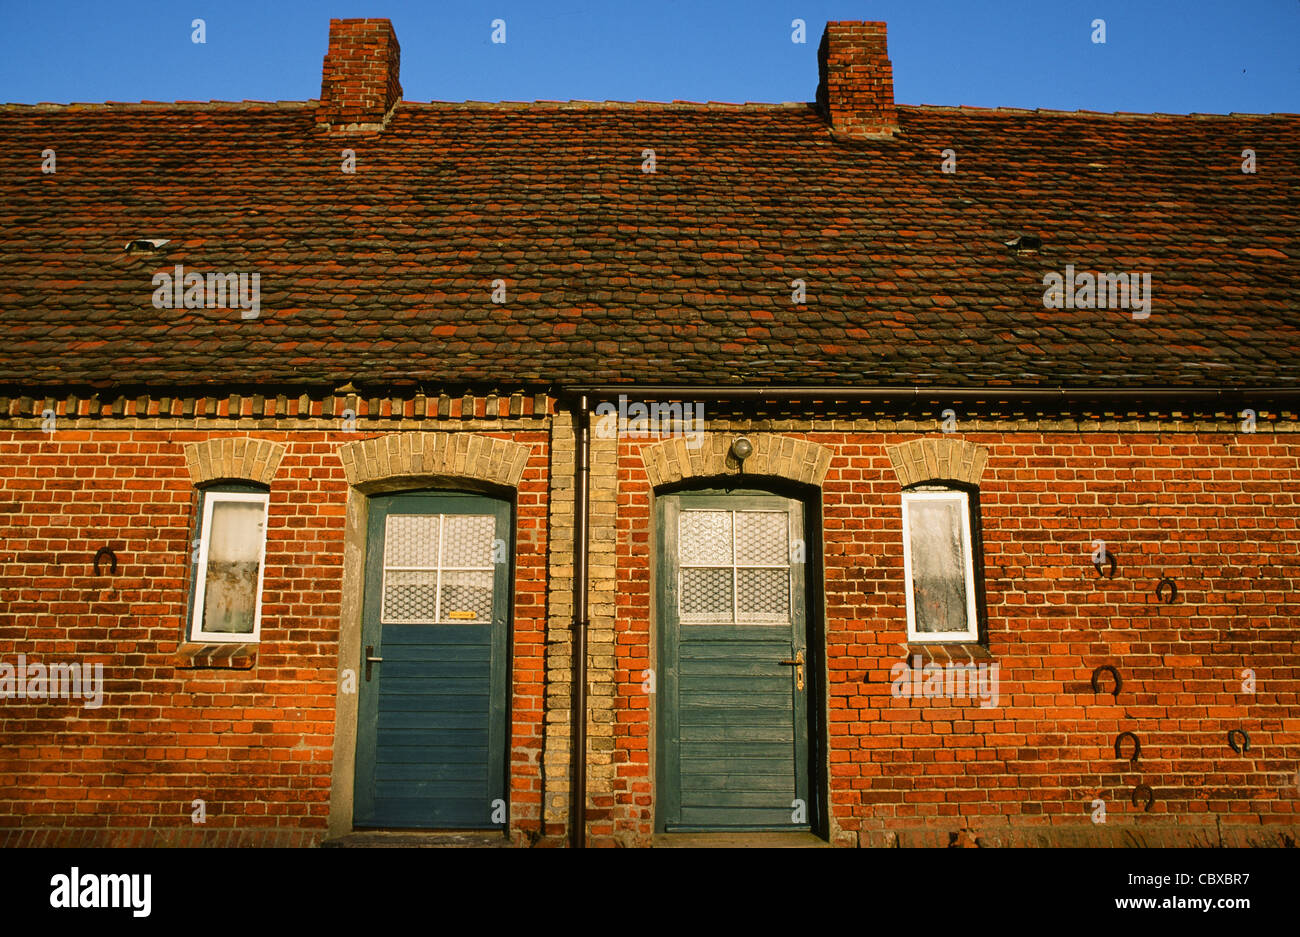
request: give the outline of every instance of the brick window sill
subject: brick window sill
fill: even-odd
[[[924,663],[945,664],[951,662],[960,664],[993,661],[994,657],[986,646],[973,642],[944,642],[924,643],[912,641],[906,644],[908,659],[918,654]]]
[[[257,662],[258,643],[202,643],[186,642],[181,644],[173,656],[172,661],[178,670],[252,670]]]

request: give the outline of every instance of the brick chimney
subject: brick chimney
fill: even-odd
[[[886,22],[839,21],[827,23],[818,51],[819,67],[818,106],[828,121],[832,134],[837,138],[862,139],[888,138],[898,131],[897,116],[894,101],[891,63],[887,57],[886,42]]]
[[[357,131],[374,131],[384,129],[402,95],[399,79],[400,48],[390,21],[386,19],[331,19],[328,50],[324,59],[322,88],[316,123],[330,130]]]

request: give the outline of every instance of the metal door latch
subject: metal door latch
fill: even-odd
[[[803,690],[804,686],[804,652],[801,650],[796,653],[795,659],[779,661],[780,664],[796,667],[797,687],[798,690]]]
[[[384,658],[373,656],[374,650],[374,646],[367,646],[365,660],[366,664],[365,675],[367,682],[371,681],[372,671],[373,664],[382,662]]]

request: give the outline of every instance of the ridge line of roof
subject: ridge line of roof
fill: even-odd
[[[0,111],[47,111],[116,110],[127,111],[150,110],[241,110],[274,109],[295,110],[318,107],[319,102],[314,100],[302,101],[184,101],[166,102],[152,101],[130,102],[86,102],[25,104],[12,102],[0,103]]]
[[[1110,112],[1086,110],[1067,110],[1044,108],[985,107],[966,105],[915,105],[897,104],[898,110],[919,111],[952,112],[968,114],[1058,116],[1076,118],[1110,118],[1123,120],[1184,118],[1197,119],[1254,118],[1300,118],[1300,113],[1288,112],[1230,112],[1226,114],[1205,112],[1179,113],[1157,112]]]
[[[578,100],[499,101],[404,101],[399,104],[400,109],[473,110],[631,110],[644,111],[667,110],[721,110],[730,111],[807,110],[816,106],[814,102],[695,102],[679,100],[668,102],[637,101],[633,102]],[[1206,113],[1198,112],[1183,114],[1160,112],[1112,112],[1042,108],[986,107],[962,105],[899,104],[897,108],[902,112],[949,113],[976,116],[1032,116],[1131,120],[1300,118],[1300,113],[1288,112],[1257,113],[1253,112]],[[0,102],[0,113],[102,111],[146,111],[167,110],[188,111],[301,110],[318,108],[319,100],[311,99],[304,101],[177,101],[34,103]]]

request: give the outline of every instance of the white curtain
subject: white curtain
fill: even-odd
[[[252,634],[254,626],[259,568],[265,518],[265,506],[259,502],[235,501],[220,501],[214,504],[210,526],[205,591],[203,629],[209,632]]]

